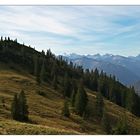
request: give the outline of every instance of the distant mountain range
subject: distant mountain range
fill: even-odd
[[[119,81],[126,85],[136,85],[134,84],[138,82],[136,81],[140,81],[140,55],[139,55],[135,57],[134,56],[126,57],[118,55],[107,54],[103,55],[98,54],[92,55],[80,55],[74,53],[67,55],[68,54],[64,54],[63,57],[69,61],[71,61],[75,64],[78,65],[82,65],[84,69],[88,69],[87,68],[91,70],[92,69],[99,68],[97,69],[102,70],[105,72],[109,75],[115,75]]]
[[[134,83],[134,87],[137,94],[138,93],[140,96],[140,81],[136,81],[138,82]]]

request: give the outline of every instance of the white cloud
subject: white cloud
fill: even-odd
[[[103,50],[109,50],[108,45],[112,51],[116,45],[110,43],[108,39],[117,38],[124,34],[120,39],[120,43],[118,39],[118,47],[121,43],[122,39],[136,38],[138,38],[140,27],[139,17],[140,15],[140,7],[125,6],[10,6],[6,7],[1,5],[0,14],[0,31],[1,35],[6,35],[11,36],[17,38],[21,41],[34,46],[38,46],[38,49],[42,49],[46,47],[50,47],[57,53],[65,51],[78,51],[82,53],[89,52],[89,53],[98,51]],[[136,19],[139,21],[131,25],[123,25],[115,21],[122,21],[122,19],[126,19],[128,18],[132,19]]]

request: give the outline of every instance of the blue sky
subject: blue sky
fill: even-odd
[[[46,50],[50,48],[54,54],[59,54],[68,53],[89,54],[94,54],[98,53],[103,54],[109,53],[127,56],[135,56],[140,53],[140,6],[0,6],[0,36],[9,36],[14,39],[17,38],[19,42],[23,43],[30,45],[38,50]]]

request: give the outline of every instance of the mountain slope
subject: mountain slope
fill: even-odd
[[[84,120],[80,117],[72,113],[69,119],[61,116],[61,111],[63,104],[64,99],[60,92],[53,89],[50,85],[45,83],[38,87],[35,80],[35,77],[29,74],[22,71],[13,70],[4,64],[0,63],[0,99],[5,99],[5,106],[4,108],[0,102],[0,134],[106,134],[102,129],[101,125],[98,120],[94,116],[94,105],[96,97],[96,93],[88,90],[87,91],[89,98],[89,104],[92,109],[93,116],[89,120]],[[11,102],[15,93],[19,93],[21,89],[24,89],[27,97],[27,101],[29,106],[29,114],[30,123],[22,123],[15,121],[11,120],[10,109]],[[112,125],[114,125],[117,119],[124,115],[125,110],[131,130],[131,134],[139,134],[140,126],[140,119],[136,117],[124,109],[106,100],[105,99],[105,103],[107,107],[108,112],[110,115],[112,121]],[[41,95],[38,91],[42,91]]]
[[[33,134],[38,130],[35,131],[34,129],[38,129],[38,124],[39,126],[41,125],[40,129],[42,129],[42,131],[38,131],[37,133],[42,134],[42,133],[47,134],[51,133],[44,127],[48,127],[52,134],[61,134],[61,130],[62,130],[62,134],[68,134],[66,133],[72,134],[76,134],[85,133],[83,132],[81,123],[83,122],[84,124],[84,121],[80,118],[78,116],[72,115],[70,119],[64,118],[62,117],[61,112],[63,105],[64,98],[63,98],[61,93],[59,93],[52,88],[51,89],[50,85],[44,84],[40,87],[39,88],[36,84],[35,78],[25,73],[18,73],[14,71],[10,70],[1,70],[0,73],[0,86],[1,84],[0,91],[0,99],[3,98],[5,99],[6,105],[3,109],[2,105],[0,111],[1,122],[5,121],[4,122],[2,126],[2,127],[7,133],[11,134],[15,133],[16,134],[20,133],[17,128],[16,132],[13,131],[13,126],[15,130],[15,125],[13,124],[17,124],[22,131],[22,127],[27,127],[28,125],[20,123],[10,120],[10,108],[11,102],[15,93],[19,93],[21,89],[25,89],[24,90],[26,94],[29,107],[29,111],[30,117],[29,115],[30,121],[34,124],[31,128],[32,132],[33,130]],[[32,133],[25,130],[24,134],[31,133]],[[40,95],[37,91],[39,91],[40,90],[43,94]],[[11,124],[12,125],[10,129],[8,125]],[[8,123],[7,125],[7,118],[9,121],[9,124]]]
[[[126,87],[115,79],[114,77],[109,77],[103,72],[99,74],[98,70],[91,72],[89,71],[85,72],[81,66],[76,66],[71,63],[70,64],[61,57],[57,57],[48,49],[46,53],[43,51],[39,52],[29,46],[17,43],[17,41],[10,40],[5,38],[5,40],[1,39],[0,42],[0,123],[3,125],[0,125],[0,133],[3,134],[73,134],[106,134],[105,130],[103,129],[101,121],[102,117],[97,114],[98,109],[97,107],[104,109],[105,108],[110,123],[112,128],[110,134],[121,134],[120,129],[119,132],[114,128],[118,127],[118,123],[125,115],[128,127],[124,130],[128,129],[126,133],[129,134],[140,134],[139,130],[139,118],[135,116],[140,116],[139,106],[140,98],[136,94],[133,88]],[[29,112],[29,121],[23,123],[12,120],[11,113],[11,104],[13,100],[14,95],[21,92],[21,90],[24,90],[27,101],[28,108]],[[66,101],[68,103],[70,111],[70,117],[64,117],[64,114],[62,114],[62,110]],[[101,101],[104,96],[105,107],[101,107],[100,105],[97,105],[97,101],[99,101],[99,98],[96,99],[96,95],[100,96]],[[83,114],[77,116],[77,108],[84,107]],[[71,106],[72,100],[71,95],[75,101],[75,106],[73,107]],[[87,106],[81,105],[82,101],[83,102],[87,103]],[[27,127],[27,131],[23,129]],[[18,111],[17,107],[14,108]],[[13,112],[14,107],[12,107]],[[109,100],[113,102],[109,102]],[[115,105],[118,104],[119,106]],[[126,111],[129,110],[130,112]],[[132,112],[133,114],[129,113]],[[83,93],[84,97],[82,95]]]

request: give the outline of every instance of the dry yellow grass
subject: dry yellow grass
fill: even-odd
[[[70,117],[71,118],[65,118],[61,116],[61,110],[63,106],[63,102],[64,100],[61,94],[56,91],[47,84],[44,84],[40,86],[40,87],[36,85],[36,82],[34,77],[30,75],[17,72],[7,69],[7,71],[4,67],[4,69],[0,69],[0,134],[105,134],[102,129],[100,124],[97,120],[92,117],[88,120],[84,120],[80,117],[72,113]],[[27,100],[29,108],[29,117],[32,123],[33,124],[21,123],[11,120],[10,109],[11,104],[13,97],[15,93],[19,93],[22,89],[24,90],[27,97]],[[123,115],[124,109],[106,100],[105,99],[105,103],[108,111],[111,116],[114,117],[114,120],[118,118]],[[137,129],[140,130],[140,119],[134,116],[130,113],[126,112],[129,123],[132,127],[133,129]],[[89,103],[90,105],[94,116],[94,104],[96,96],[96,93],[89,90],[88,89]],[[5,107],[3,107],[1,102],[1,98],[5,98]],[[44,95],[39,95],[38,91],[42,91]]]

